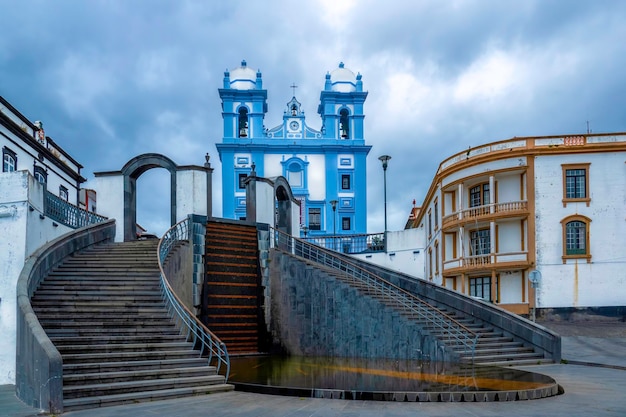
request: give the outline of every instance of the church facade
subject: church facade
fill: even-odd
[[[371,147],[364,143],[364,103],[367,97],[360,74],[355,74],[341,63],[338,68],[326,74],[318,108],[322,123],[319,130],[309,126],[300,102],[293,96],[284,109],[282,123],[272,128],[265,128],[265,117],[268,111],[267,90],[263,89],[262,73],[251,69],[244,60],[240,66],[224,74],[223,87],[218,91],[222,102],[223,142],[216,145],[222,165],[223,218],[246,219],[245,179],[253,169],[257,176],[268,178],[283,176],[287,179],[300,206],[300,223],[303,235],[316,236],[366,233],[366,159]]]

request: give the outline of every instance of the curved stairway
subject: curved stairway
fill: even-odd
[[[470,338],[470,332],[478,336],[473,358],[462,345],[451,340],[450,334],[444,329],[425,320],[416,313],[407,307],[403,299],[413,296],[394,287],[380,277],[376,279],[387,284],[387,291],[382,292],[379,288],[358,280],[343,270],[330,268],[316,262],[287,253],[284,253],[306,263],[309,267],[313,267],[321,270],[356,289],[365,297],[370,297],[387,306],[392,308],[405,317],[420,324],[422,328],[428,330],[429,334],[449,346],[459,355],[460,361],[478,365],[511,366],[535,365],[541,363],[552,363],[553,361],[531,347],[511,336],[507,335],[486,323],[480,321],[471,316],[461,315],[457,312],[450,311],[425,304],[433,313],[441,316],[445,320],[453,320],[467,329]]]
[[[157,239],[95,246],[68,258],[47,277],[34,294],[31,303],[40,323],[63,357],[63,384],[64,410],[70,410],[211,393],[233,389],[200,354],[179,330],[171,319],[161,297],[160,278],[157,260]]]

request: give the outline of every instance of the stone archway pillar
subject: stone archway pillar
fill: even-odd
[[[136,181],[145,172],[154,168],[163,168],[170,172],[170,225],[174,225],[178,221],[185,219],[189,214],[206,215],[210,214],[211,196],[206,194],[212,191],[210,182],[212,169],[208,163],[208,158],[204,167],[198,166],[178,166],[171,159],[159,154],[142,154],[128,161],[120,171],[102,172],[95,173],[94,188],[98,195],[98,213],[110,218],[116,219],[116,241],[129,241],[137,239],[136,228]]]

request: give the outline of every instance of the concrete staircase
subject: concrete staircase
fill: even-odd
[[[535,351],[533,347],[526,346],[520,341],[485,323],[481,322],[470,316],[463,316],[456,312],[434,307],[430,310],[444,317],[451,318],[478,336],[477,343],[473,359],[475,365],[514,366],[535,365],[541,363],[552,363],[552,359],[546,359],[543,354]],[[399,290],[395,295],[384,293],[374,287],[362,282],[355,281],[343,271],[338,271],[305,259],[300,259],[310,266],[324,270],[330,275],[357,289],[363,296],[373,298],[399,312],[403,316],[413,321],[417,322],[433,336],[452,347],[459,354],[461,362],[472,362],[472,355],[464,352],[464,348],[452,342],[448,333],[443,329],[426,321],[414,312],[404,306],[400,299],[407,296]]]
[[[65,410],[71,410],[212,393],[234,389],[200,354],[185,338],[170,319],[160,294],[160,278],[157,260],[157,239],[124,243],[100,245],[76,254],[50,273],[35,293],[31,301],[34,310],[41,324],[63,358],[63,393]]]
[[[202,320],[226,345],[230,355],[257,353],[263,350],[261,339],[263,314],[261,315],[262,291],[258,265],[258,247],[256,226],[234,223],[207,222],[205,269],[206,273],[203,300]]]

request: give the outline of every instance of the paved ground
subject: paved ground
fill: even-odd
[[[205,396],[64,413],[68,417],[139,417],[168,416],[191,417],[221,416],[230,417],[351,417],[364,416],[381,417],[424,416],[483,416],[487,417],[504,416],[598,417],[609,416],[626,417],[626,322],[590,322],[574,323],[552,322],[543,324],[562,334],[564,364],[542,365],[520,368],[552,376],[566,390],[564,395],[539,400],[495,403],[399,403],[332,400],[274,396],[236,392],[223,393]],[[38,415],[38,411],[24,405],[15,398],[13,385],[0,386],[0,417],[29,417]]]

